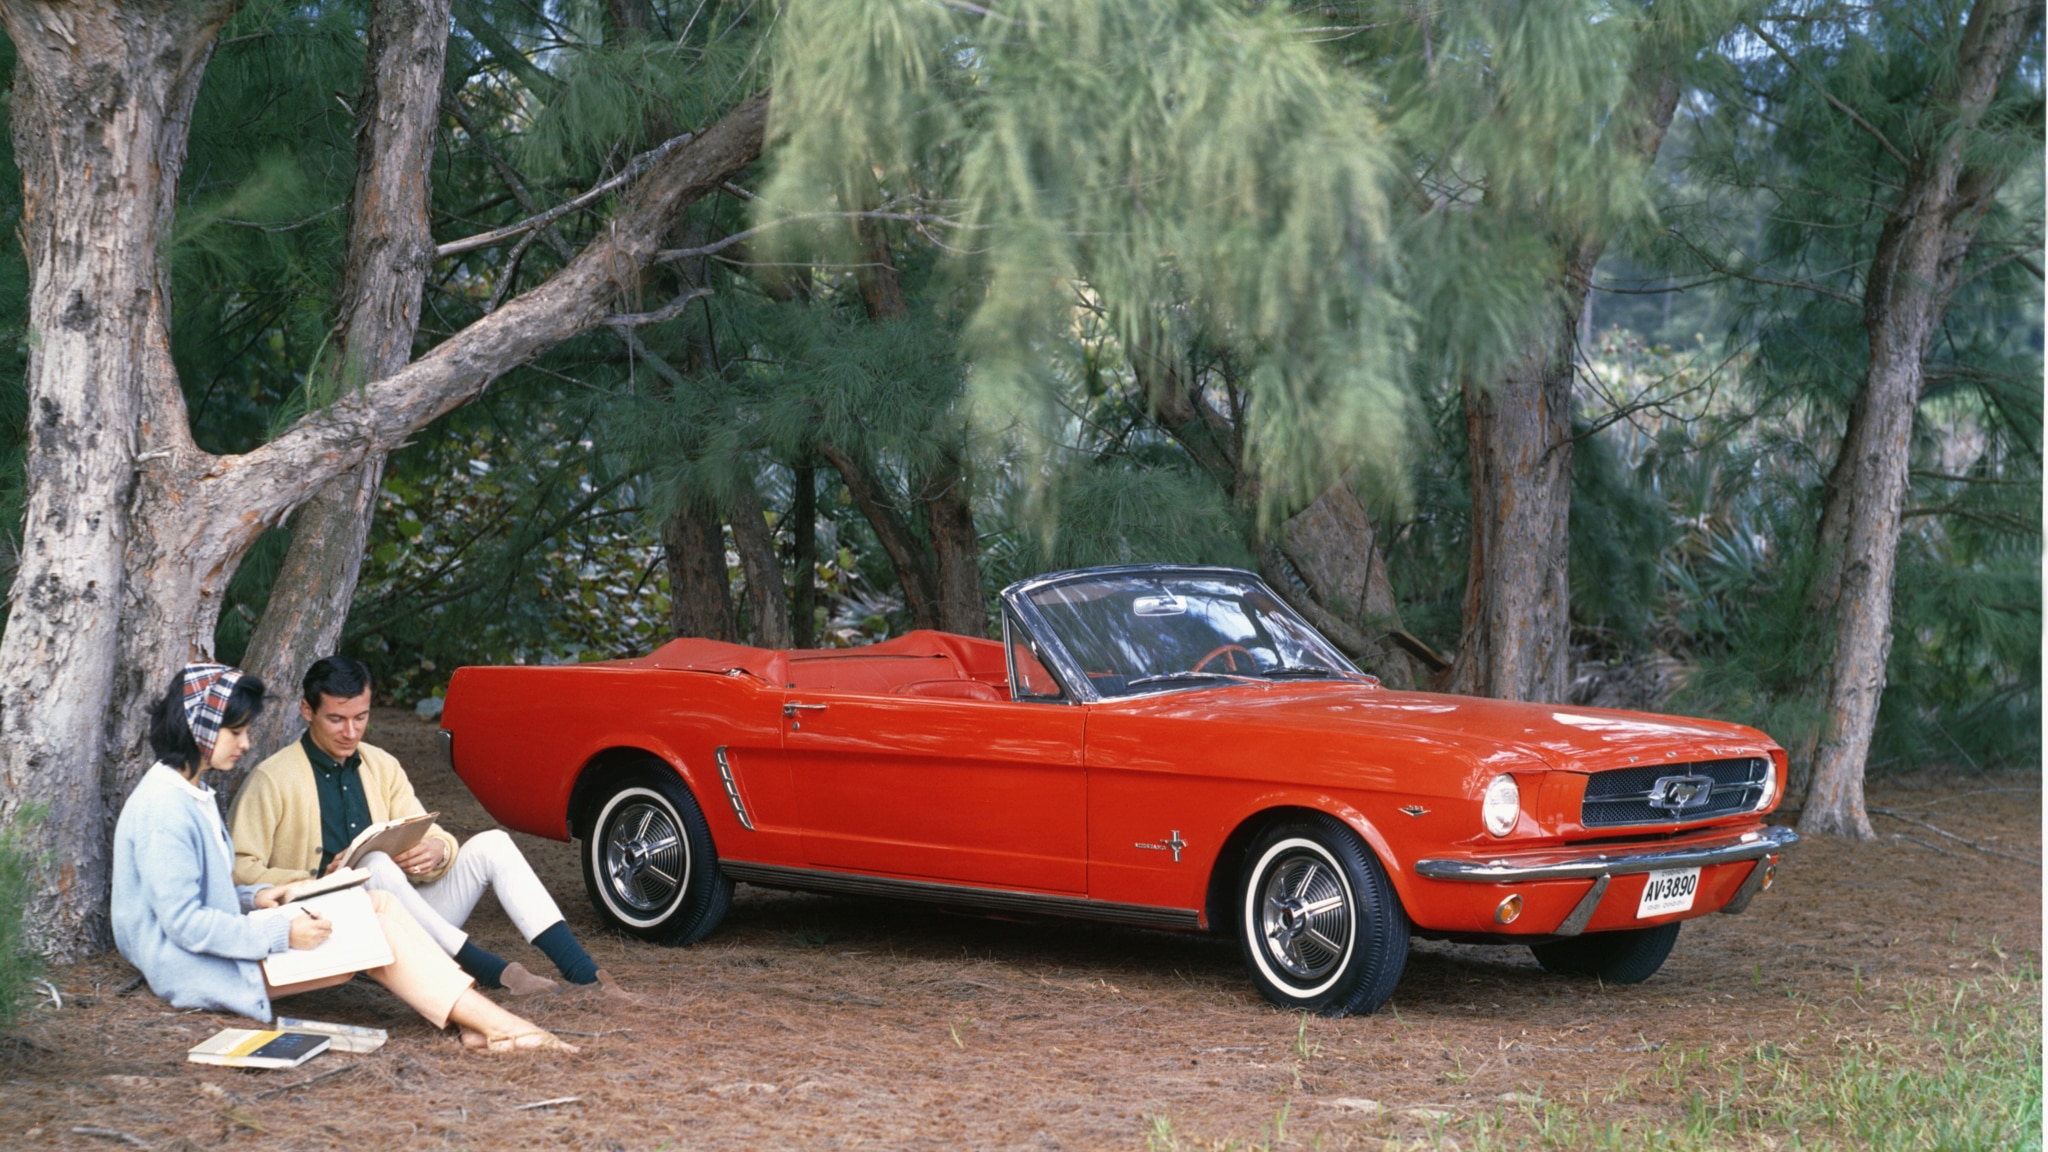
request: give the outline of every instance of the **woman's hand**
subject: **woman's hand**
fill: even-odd
[[[287,900],[290,893],[289,886],[273,886],[258,891],[253,897],[253,906],[257,909],[268,909],[283,905]]]
[[[293,919],[289,931],[289,945],[291,949],[302,950],[316,948],[327,940],[332,932],[332,922],[309,910]]]

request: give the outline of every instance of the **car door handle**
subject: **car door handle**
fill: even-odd
[[[783,705],[783,713],[786,718],[795,718],[800,710],[807,711],[823,710],[828,706],[820,703],[804,703],[790,702]]]

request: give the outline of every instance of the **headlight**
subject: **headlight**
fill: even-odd
[[[1766,759],[1766,772],[1762,782],[1761,794],[1754,811],[1761,812],[1769,808],[1775,796],[1776,782],[1776,767],[1773,761]]]
[[[1494,778],[1490,783],[1485,794],[1482,807],[1483,822],[1490,833],[1496,836],[1506,836],[1515,826],[1520,816],[1520,799],[1518,785],[1512,776],[1503,774]]]

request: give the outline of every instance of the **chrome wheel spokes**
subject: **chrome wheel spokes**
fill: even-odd
[[[667,906],[678,895],[687,874],[687,850],[674,817],[665,809],[652,803],[635,802],[616,814],[607,832],[603,850],[606,877],[614,896],[636,912],[653,913]]]
[[[1291,977],[1309,982],[1326,976],[1342,962],[1352,938],[1354,915],[1347,889],[1333,869],[1319,857],[1297,851],[1274,861],[1260,897],[1262,939],[1270,959]]]

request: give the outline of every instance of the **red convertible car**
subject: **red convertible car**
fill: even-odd
[[[588,893],[606,922],[652,941],[693,943],[718,925],[736,882],[1234,935],[1257,988],[1277,1005],[1331,1014],[1371,1012],[1393,993],[1413,934],[1532,947],[1543,967],[1633,983],[1658,970],[1686,918],[1741,910],[1766,887],[1794,832],[1763,822],[1782,794],[1787,755],[1763,733],[1729,723],[1390,690],[1359,670],[1251,573],[1221,567],[1136,566],[1056,573],[1003,591],[1003,642],[923,631],[862,649],[770,651],[698,639],[677,640],[642,658],[572,666],[463,667],[447,692],[442,735],[456,771],[498,821],[529,834],[579,840]]]

